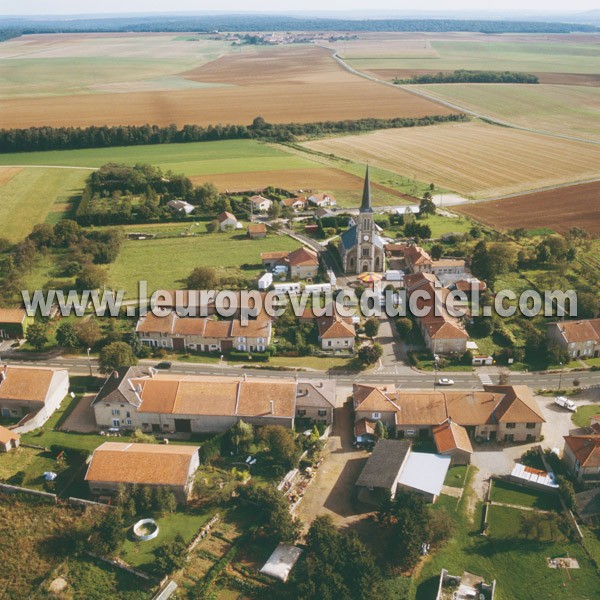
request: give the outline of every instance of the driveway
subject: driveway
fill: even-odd
[[[94,394],[85,394],[79,401],[71,413],[67,418],[60,428],[61,431],[72,431],[84,433],[96,432],[98,428],[96,424],[94,412],[91,403],[95,396]]]
[[[487,486],[487,480],[493,475],[508,475],[525,452],[531,448],[540,445],[544,450],[557,448],[562,452],[564,444],[563,436],[581,431],[571,422],[571,412],[554,404],[554,397],[536,396],[536,400],[540,407],[546,421],[542,427],[543,441],[529,444],[521,444],[513,446],[487,445],[475,446],[471,463],[479,469],[473,480],[473,486],[478,498],[483,499]],[[572,398],[577,406],[596,403],[600,402],[600,389],[589,389]]]
[[[314,479],[308,487],[295,513],[302,521],[306,531],[314,518],[322,514],[329,514],[338,527],[346,526],[363,517],[366,512],[354,506],[352,500],[355,483],[368,457],[368,452],[355,449],[352,445],[353,439],[353,427],[351,405],[347,403],[335,409],[333,430],[324,452],[325,458]]]
[[[408,364],[408,360],[402,343],[394,323],[393,319],[387,316],[381,316],[379,330],[376,340],[383,347],[383,354],[380,360],[380,366],[377,372],[393,374],[414,373]]]

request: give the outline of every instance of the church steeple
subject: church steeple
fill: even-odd
[[[361,205],[360,210],[361,213],[366,212],[372,212],[371,201],[370,181],[369,172],[369,166],[367,165],[365,177],[364,181],[364,185]]]

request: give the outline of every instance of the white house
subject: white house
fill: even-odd
[[[236,229],[242,229],[242,225],[233,214],[227,211],[224,211],[218,215],[217,219],[219,223],[220,230],[224,231]]]
[[[251,204],[254,211],[265,212],[269,210],[272,204],[271,200],[260,195],[255,195],[248,198]]]
[[[322,193],[314,194],[310,196],[308,200],[312,204],[317,207],[322,207],[335,206],[337,203],[336,199],[330,194]]]
[[[183,212],[187,215],[191,214],[196,207],[182,200],[172,200],[167,203],[167,206],[175,212]]]

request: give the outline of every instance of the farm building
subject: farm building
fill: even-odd
[[[20,435],[10,430],[5,427],[0,425],[0,452],[7,452],[14,448],[17,448],[20,444]]]
[[[286,267],[286,272],[289,268],[291,278],[306,279],[317,277],[319,265],[318,254],[313,250],[305,247],[301,247],[293,251],[269,252],[261,253],[261,259],[263,266],[268,269],[277,271],[279,267]]]
[[[93,452],[85,477],[92,494],[96,496],[115,494],[121,485],[142,485],[152,487],[166,487],[171,490],[180,503],[185,503],[191,495],[194,475],[199,465],[199,446],[166,445],[135,443],[105,442]]]
[[[465,465],[470,463],[473,448],[466,429],[449,418],[438,426],[433,428],[432,433],[438,454],[450,456],[452,465]]]
[[[240,420],[258,425],[273,424],[291,428],[298,413],[310,418],[317,411],[316,420],[325,420],[327,425],[332,417],[331,405],[335,404],[335,387],[317,381],[304,382],[288,378],[273,379],[217,376],[196,376],[179,374],[161,373],[151,368],[131,367],[117,370],[109,377],[92,403],[98,428],[140,429],[145,432],[179,434],[219,432],[224,431]],[[308,395],[301,392],[312,385],[314,389]],[[317,407],[316,393],[324,397],[319,400],[322,408]],[[326,410],[326,415],[319,416],[318,410]]]
[[[21,339],[25,338],[28,325],[33,322],[33,318],[28,316],[25,310],[20,308],[16,309],[12,309],[0,308],[0,339]]]
[[[184,213],[187,215],[191,214],[195,210],[195,206],[185,201],[181,200],[172,200],[167,203],[167,205],[173,212],[178,213]]]
[[[5,418],[14,419],[19,421],[18,433],[23,433],[43,425],[59,406],[68,392],[69,382],[68,370],[54,368],[5,365],[0,365],[0,415]]]
[[[243,226],[233,214],[227,211],[223,211],[218,215],[217,219],[219,223],[219,227],[221,231],[226,231],[236,229],[241,229]]]

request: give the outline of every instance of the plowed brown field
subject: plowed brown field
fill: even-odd
[[[55,97],[12,99],[0,101],[0,128],[43,126],[138,125],[149,123],[161,125],[175,124],[249,124],[258,115],[273,123],[352,119],[372,117],[418,117],[436,114],[449,114],[453,111],[435,102],[352,75],[333,60],[328,50],[316,46],[264,49],[227,56],[179,75],[193,81],[227,84],[231,86],[203,89],[96,94]]]
[[[366,134],[316,140],[304,143],[307,148],[361,162],[369,161],[375,166],[423,181],[427,181],[462,194],[482,198],[499,196],[568,183],[589,180],[597,178],[600,166],[600,146],[474,122],[405,129],[384,130]]]
[[[550,228],[560,233],[564,233],[574,226],[580,227],[595,235],[600,235],[600,182],[587,183],[516,196],[496,201],[489,201],[457,206],[453,209],[491,226],[503,229],[524,228],[529,229]]]

